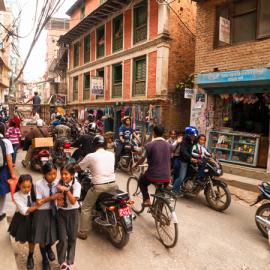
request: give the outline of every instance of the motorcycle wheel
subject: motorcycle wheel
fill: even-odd
[[[255,216],[259,216],[270,219],[270,203],[266,203],[268,204],[264,204],[257,209]],[[268,231],[266,227],[261,224],[255,219],[256,224],[259,230],[265,238],[268,238]]]
[[[129,235],[126,231],[122,224],[120,223],[118,223],[117,226],[113,226],[108,229],[109,236],[110,242],[111,242],[113,246],[120,249],[127,245],[127,244],[129,240]]]
[[[130,199],[134,201],[134,204],[131,206],[133,211],[137,214],[139,214],[143,212],[144,210],[143,204],[143,200],[142,193],[139,186],[139,180],[137,177],[133,176],[132,176],[128,178],[127,185],[127,191],[130,197]]]
[[[228,188],[222,183],[218,181],[213,183],[213,190],[215,194],[215,196],[213,196],[211,187],[209,184],[206,188],[205,194],[207,202],[211,208],[217,211],[221,211],[220,212],[224,211],[230,206],[231,200],[231,194]],[[223,200],[224,196],[226,200],[225,201]]]

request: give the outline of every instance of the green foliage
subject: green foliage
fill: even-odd
[[[186,88],[190,88],[191,90],[194,86],[194,74],[190,74],[190,75],[186,77],[183,81],[179,81],[176,85],[176,89],[177,91],[181,91],[185,89]]]

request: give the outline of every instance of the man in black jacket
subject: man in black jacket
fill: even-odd
[[[192,157],[192,148],[195,140],[198,135],[198,130],[194,127],[190,126],[185,129],[185,136],[183,140],[180,145],[180,157],[179,155],[180,162],[180,171],[179,176],[175,181],[173,187],[173,192],[177,195],[181,195],[180,189],[185,179],[187,174],[188,166],[190,162],[195,163],[198,161]]]

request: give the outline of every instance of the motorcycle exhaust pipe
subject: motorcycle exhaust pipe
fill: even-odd
[[[270,220],[269,220],[266,218],[264,218],[260,216],[256,216],[256,221],[260,223],[262,225],[270,229]]]

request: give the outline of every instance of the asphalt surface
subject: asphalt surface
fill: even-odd
[[[120,270],[125,269],[129,270],[142,269],[146,270],[150,269],[161,270],[173,269],[218,270],[270,270],[270,262],[268,241],[261,236],[254,222],[254,218],[256,207],[251,207],[246,203],[237,199],[233,199],[231,206],[225,213],[220,213],[213,210],[208,207],[202,195],[197,198],[187,198],[179,199],[177,203],[176,210],[179,223],[179,235],[178,242],[175,248],[169,250],[163,247],[159,240],[155,229],[155,225],[151,215],[146,212],[134,220],[134,229],[128,244],[123,250],[119,250],[113,247],[107,239],[101,235],[91,231],[87,240],[78,240],[77,244],[75,265],[76,269],[85,270],[97,268],[103,270],[117,269]],[[19,269],[25,269],[24,265],[27,253],[27,247],[22,245],[13,243],[14,249],[19,267]],[[122,173],[117,173],[117,181],[120,187],[125,191],[128,176]],[[22,168],[19,161],[23,153],[19,153],[18,168],[19,173],[30,172],[36,180],[41,177],[40,174],[31,172]],[[39,252],[36,250],[35,255],[36,261],[36,265],[35,269],[41,269]],[[12,215],[14,208],[12,202],[8,202],[8,214]],[[55,262],[52,269],[59,269]]]

